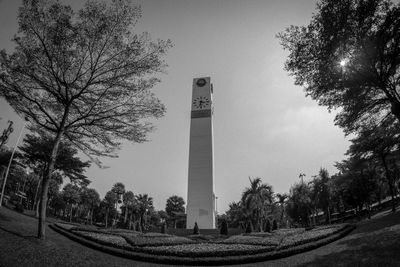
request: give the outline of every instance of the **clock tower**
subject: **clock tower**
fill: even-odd
[[[213,88],[209,76],[204,78],[197,78],[193,79],[192,94],[191,119],[190,132],[189,162],[188,181],[187,216],[187,229],[193,229],[196,221],[200,229],[215,229],[215,207],[214,184],[213,140],[213,131],[212,118],[213,114],[212,99]]]

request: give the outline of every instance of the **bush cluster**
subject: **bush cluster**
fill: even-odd
[[[273,220],[272,231],[273,229],[273,231],[278,229],[278,225],[276,220]]]
[[[270,233],[271,231],[271,225],[270,220],[267,220],[265,226],[265,230],[263,231]]]
[[[248,222],[246,228],[245,233],[251,233],[252,231],[252,226],[251,222]]]
[[[23,213],[24,212],[24,208],[23,204],[19,203],[16,204],[14,209],[18,212]]]
[[[228,235],[228,225],[226,220],[224,219],[221,224],[220,234],[223,235]]]
[[[197,222],[196,221],[194,227],[193,232],[194,235],[199,235],[200,233],[199,228]]]

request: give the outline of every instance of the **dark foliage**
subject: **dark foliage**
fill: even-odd
[[[270,220],[267,219],[266,222],[265,226],[265,230],[263,231],[268,232],[270,233],[271,231],[271,225]]]
[[[167,226],[165,222],[161,225],[161,233],[165,234],[166,232],[166,230]]]
[[[200,231],[197,223],[196,221],[193,229],[193,234],[195,235],[199,235],[200,233]]]
[[[245,230],[245,233],[250,233],[254,230],[252,230],[252,226],[251,222],[248,222]]]
[[[272,230],[277,230],[278,229],[278,225],[276,220],[274,218],[272,226]]]
[[[226,220],[224,219],[221,224],[220,234],[223,235],[228,235],[228,225]]]

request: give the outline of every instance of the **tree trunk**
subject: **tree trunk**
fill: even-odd
[[[38,217],[39,216],[38,211],[37,204],[38,206],[38,199],[37,199],[40,186],[44,173],[44,172],[46,168],[46,164],[45,163],[42,169],[41,168],[39,179],[35,193],[34,202],[34,204],[33,205],[36,210],[36,217]]]
[[[108,218],[109,208],[107,207],[106,211],[105,224],[105,228],[107,228],[108,224]]]
[[[45,224],[46,214],[47,200],[47,196],[50,179],[48,175],[45,176],[47,177],[43,177],[42,182],[42,187],[40,201],[39,206],[39,210],[38,229],[38,238],[41,239],[45,239]]]
[[[54,143],[50,157],[50,160],[43,177],[42,181],[42,185],[41,200],[39,213],[38,230],[38,239],[45,239],[45,226],[46,212],[48,192],[49,185],[52,173],[54,169],[55,164],[58,150],[64,131],[65,124],[68,117],[69,111],[69,105],[66,105],[62,120],[59,126],[58,131],[55,138]]]
[[[94,210],[93,207],[90,211],[90,225],[94,224],[93,223],[93,212]]]
[[[132,223],[133,212],[132,212],[129,217],[128,225],[128,229],[132,230],[131,229]]]
[[[144,214],[143,212],[140,216],[140,223],[141,229],[143,232],[144,226]]]
[[[69,221],[72,222],[72,218],[73,208],[72,204],[70,204],[70,217]]]
[[[381,155],[381,157],[384,167],[386,175],[386,177],[388,181],[390,192],[392,200],[392,212],[395,212],[396,210],[395,195],[392,180],[390,173],[385,157],[385,155]]]
[[[126,205],[125,207],[124,221],[124,224],[126,224],[127,219],[128,215],[127,217],[128,213],[128,209]]]

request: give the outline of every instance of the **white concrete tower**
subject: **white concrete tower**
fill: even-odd
[[[197,78],[193,80],[192,103],[191,114],[190,137],[189,160],[188,183],[187,220],[187,229],[193,229],[196,221],[200,229],[215,229],[215,203],[214,188],[213,136],[212,115],[213,117],[212,98],[213,89],[209,76],[204,78]]]

